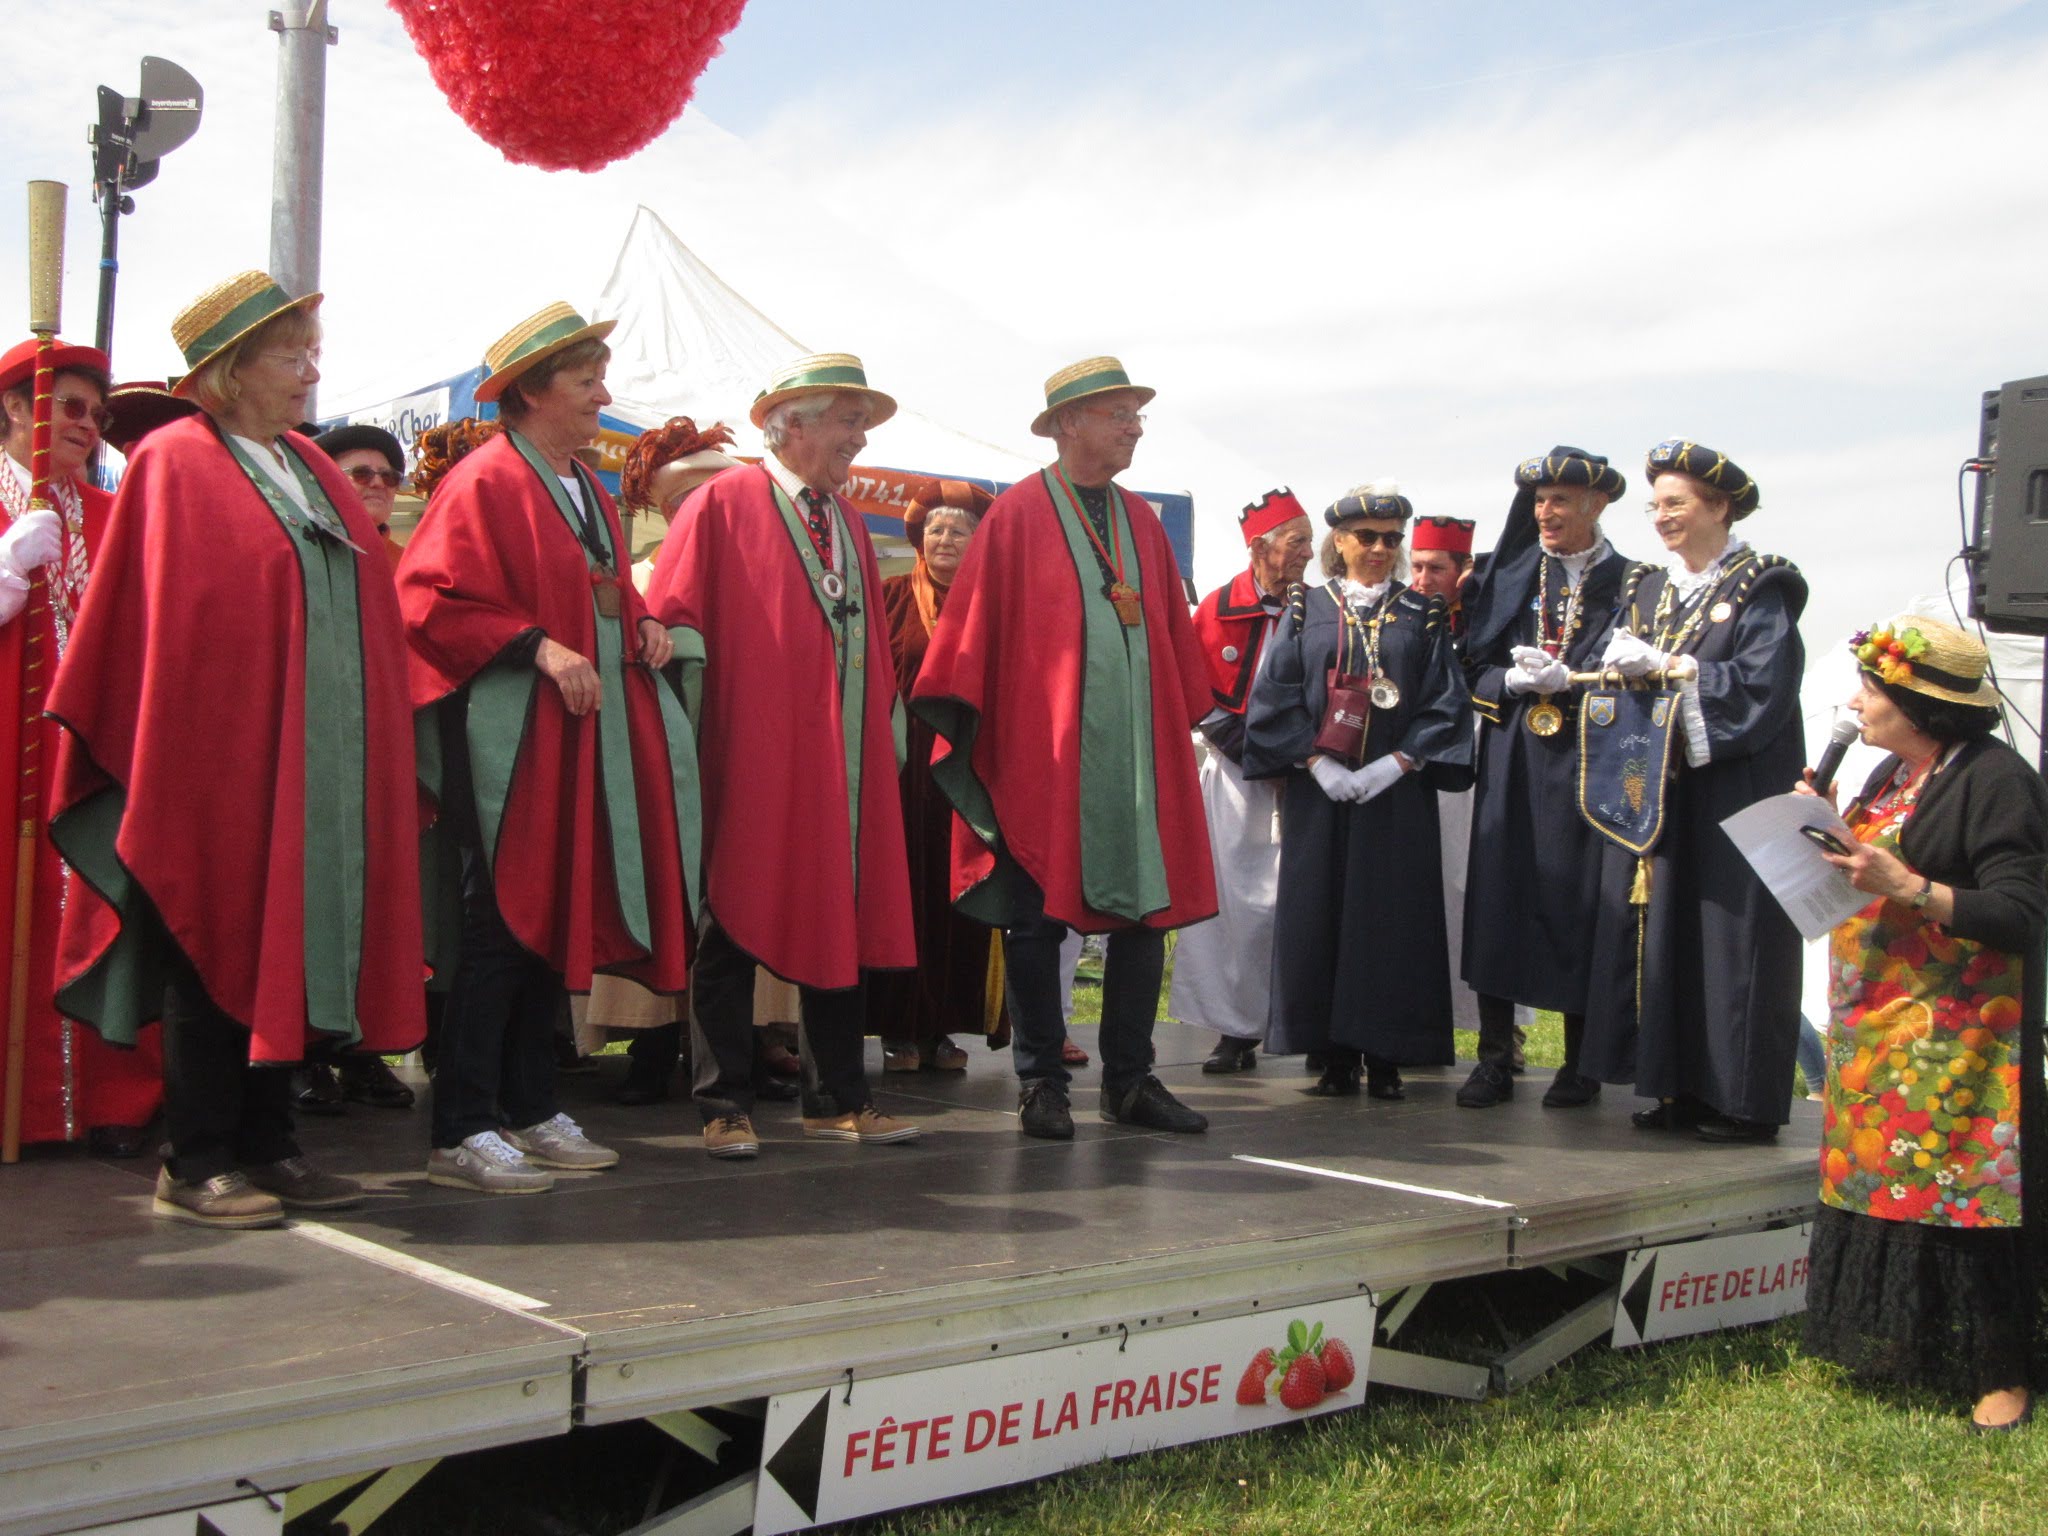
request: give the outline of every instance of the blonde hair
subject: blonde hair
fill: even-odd
[[[322,333],[315,304],[287,310],[258,325],[201,365],[189,382],[185,393],[209,416],[218,416],[232,408],[240,398],[241,386],[237,375],[245,359],[270,349],[293,350],[309,348],[318,342]]]

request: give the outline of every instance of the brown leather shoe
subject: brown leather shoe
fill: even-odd
[[[888,1117],[869,1104],[856,1112],[826,1117],[804,1117],[803,1134],[808,1138],[858,1142],[864,1145],[914,1141],[922,1134],[920,1128],[914,1124]]]
[[[744,1115],[735,1114],[717,1117],[706,1125],[703,1132],[703,1142],[706,1152],[713,1158],[730,1160],[751,1159],[759,1154],[759,1140],[749,1118]]]
[[[967,1054],[948,1037],[940,1035],[924,1053],[923,1066],[925,1070],[939,1072],[965,1072],[967,1065]]]
[[[174,1179],[166,1166],[160,1170],[153,1201],[154,1215],[214,1228],[245,1229],[275,1226],[283,1220],[283,1205],[275,1196],[255,1189],[240,1171],[232,1171],[201,1181],[186,1182]]]
[[[883,1048],[884,1071],[888,1073],[916,1073],[922,1065],[922,1055],[917,1045],[909,1041],[885,1041]]]
[[[363,1186],[353,1180],[321,1171],[302,1156],[293,1156],[268,1164],[251,1167],[245,1171],[249,1184],[276,1197],[288,1208],[319,1210],[343,1208],[358,1203],[364,1194]]]

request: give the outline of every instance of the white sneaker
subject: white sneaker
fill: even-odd
[[[522,1129],[505,1131],[504,1139],[531,1161],[549,1167],[576,1170],[592,1170],[612,1167],[620,1161],[618,1152],[586,1138],[577,1122],[563,1113],[558,1113],[550,1119]]]
[[[427,1162],[427,1178],[433,1184],[497,1194],[541,1192],[553,1188],[555,1176],[533,1163],[496,1131],[483,1131],[466,1138],[454,1148],[433,1148]]]

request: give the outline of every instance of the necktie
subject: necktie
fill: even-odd
[[[827,571],[832,569],[830,512],[827,497],[813,488],[807,487],[800,492],[804,505],[808,530],[821,562]]]

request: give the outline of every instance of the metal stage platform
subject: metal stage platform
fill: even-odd
[[[1160,1076],[1213,1122],[1199,1139],[1137,1133],[1096,1119],[1094,1067],[1076,1075],[1077,1139],[1058,1145],[1019,1136],[1008,1057],[973,1048],[966,1078],[878,1076],[880,1102],[926,1128],[920,1144],[871,1148],[802,1142],[793,1105],[763,1106],[761,1158],[733,1166],[704,1157],[686,1101],[627,1111],[607,1101],[617,1073],[564,1078],[565,1107],[625,1156],[614,1172],[565,1176],[551,1195],[485,1198],[425,1183],[426,1113],[368,1110],[301,1125],[307,1151],[374,1190],[363,1207],[273,1231],[216,1234],[151,1218],[153,1159],[119,1164],[48,1152],[0,1174],[0,1534],[42,1536],[614,1421],[759,1400],[772,1393],[1184,1323],[1370,1293],[1378,1301],[1446,1279],[1583,1260],[1673,1238],[1754,1228],[1803,1214],[1814,1202],[1817,1110],[1803,1102],[1777,1146],[1725,1147],[1631,1128],[1625,1091],[1581,1111],[1543,1111],[1544,1071],[1531,1071],[1515,1103],[1483,1113],[1454,1107],[1462,1070],[1410,1071],[1405,1103],[1308,1098],[1299,1060],[1264,1060],[1254,1075],[1206,1079],[1198,1069],[1210,1036],[1160,1025]],[[1483,1394],[1487,1373],[1378,1349],[1372,1381]],[[1600,1335],[1583,1325],[1555,1354]]]

